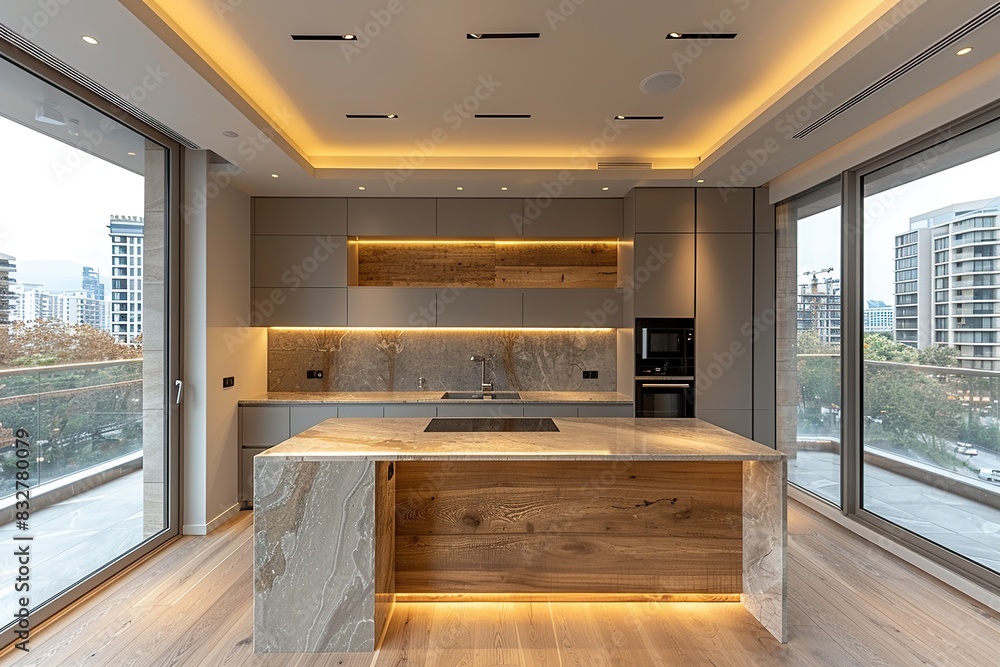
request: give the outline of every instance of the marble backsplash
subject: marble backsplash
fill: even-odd
[[[481,363],[470,361],[472,354],[487,357],[487,381],[493,383],[495,390],[550,391],[616,391],[616,335],[614,331],[534,331],[526,330],[470,331],[370,330],[358,331],[325,329],[272,330],[268,331],[268,392],[319,391],[414,391],[419,389],[419,377],[426,378],[425,388],[431,391],[455,390],[460,391],[478,390],[481,382]],[[323,370],[324,379],[306,379],[306,370]],[[582,379],[583,370],[598,370],[598,379]]]

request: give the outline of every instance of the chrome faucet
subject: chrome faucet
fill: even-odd
[[[486,381],[486,358],[483,356],[474,356],[476,355],[470,357],[470,361],[478,362],[482,362],[482,370],[481,391],[485,393],[493,391],[493,384]]]

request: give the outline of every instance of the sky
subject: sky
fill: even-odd
[[[144,209],[144,177],[138,175],[0,116],[0,252],[15,256],[17,262],[29,260],[66,260],[98,269],[105,284],[110,273],[110,240],[107,227],[111,214],[141,216]],[[20,270],[12,276],[19,282],[44,282],[44,276],[28,276]]]
[[[872,217],[873,201],[866,202],[867,213],[864,238],[864,300],[883,300],[891,305],[893,301],[894,236],[909,229],[909,218],[952,204],[975,200],[1000,198],[1000,151],[926,177],[889,191],[891,196],[878,196],[879,217]],[[835,267],[833,274],[822,274],[820,278],[840,278],[840,207],[800,220],[798,231],[798,262],[799,284],[806,284],[811,278],[800,275],[806,271]]]

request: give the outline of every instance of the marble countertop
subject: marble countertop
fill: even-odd
[[[572,418],[553,418],[559,432],[478,432],[424,433],[428,418],[387,418],[373,419],[328,420],[258,455],[300,461],[327,461],[333,458],[356,460],[553,460],[781,461],[785,454],[698,419]]]
[[[395,392],[270,392],[256,395],[239,401],[239,405],[300,404],[348,403],[442,403],[446,404],[469,403],[476,404],[503,403],[521,404],[528,403],[615,403],[632,404],[632,399],[625,394],[613,392],[553,391],[520,391],[521,399],[467,399],[442,399],[442,391],[427,391]]]

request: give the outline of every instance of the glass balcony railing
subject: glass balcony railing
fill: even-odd
[[[143,446],[142,427],[142,359],[127,360],[40,367],[0,371],[0,500],[13,495],[17,471],[27,471],[29,485],[34,487],[141,450]],[[22,429],[28,433],[30,445],[27,467],[19,466],[15,434]]]

